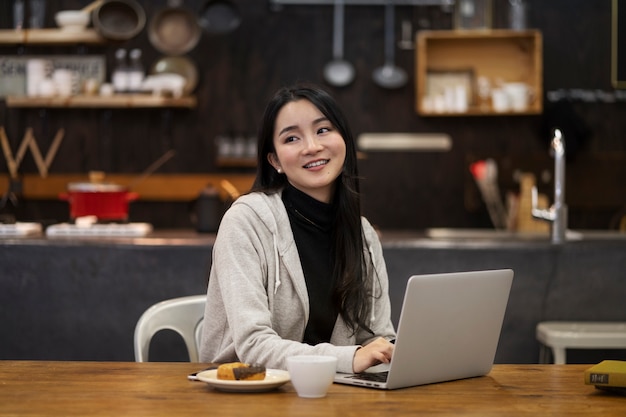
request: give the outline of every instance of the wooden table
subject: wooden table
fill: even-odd
[[[334,384],[325,399],[300,399],[289,382],[275,391],[263,393],[226,393],[215,390],[202,382],[193,382],[186,379],[187,374],[203,368],[203,364],[185,363],[84,362],[0,361],[0,416],[217,416],[221,417],[236,416],[389,416],[416,415],[443,416],[519,416],[523,415],[580,416],[596,415],[606,417],[626,415],[626,397],[608,394],[583,383],[583,372],[589,365],[496,365],[488,376],[391,391],[382,391]]]

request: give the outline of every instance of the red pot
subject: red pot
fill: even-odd
[[[72,183],[68,185],[68,191],[59,195],[60,199],[68,201],[70,205],[70,218],[73,219],[84,216],[96,216],[100,222],[102,220],[113,221],[126,221],[128,218],[128,203],[138,199],[139,195],[134,192],[129,192],[126,188],[119,185],[107,183]]]

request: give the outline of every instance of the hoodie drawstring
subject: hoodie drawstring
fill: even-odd
[[[373,269],[374,274],[372,274],[372,281],[371,283],[372,287],[372,291],[371,298],[372,296],[371,313],[371,324],[375,323],[376,316],[375,315],[375,308],[376,302],[375,289],[376,287],[375,282],[374,275],[377,275],[377,271],[376,266],[374,263],[374,255],[371,246],[368,246],[368,250],[370,257]]]
[[[279,256],[276,238],[276,234],[273,234],[274,253],[276,269],[275,272],[275,279],[274,296],[277,292],[278,288],[279,287],[281,283],[280,278],[280,273]]]

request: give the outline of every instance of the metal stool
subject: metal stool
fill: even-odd
[[[626,349],[626,322],[578,322],[554,321],[552,322],[542,322],[537,325],[536,330],[536,336],[541,345],[539,363],[548,363],[549,353],[548,348],[551,349],[555,364],[566,364],[566,349]]]

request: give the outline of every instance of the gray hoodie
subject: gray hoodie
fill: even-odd
[[[214,246],[200,352],[200,361],[220,363],[238,361],[261,364],[271,369],[286,369],[286,357],[304,354],[330,355],[338,358],[337,371],[352,372],[353,357],[359,346],[365,345],[377,337],[394,338],[395,334],[390,315],[391,311],[388,293],[388,278],[381,245],[375,230],[366,219],[362,218],[368,274],[366,282],[373,286],[370,326],[375,336],[362,329],[353,334],[339,315],[329,342],[312,346],[302,342],[309,315],[309,300],[303,272],[287,213],[279,193],[268,195],[261,193],[251,193],[237,199],[223,217]]]

